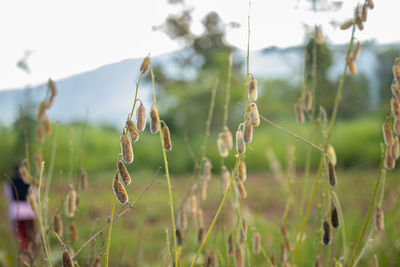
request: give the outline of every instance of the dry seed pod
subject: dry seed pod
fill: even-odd
[[[31,177],[25,165],[20,165],[19,168],[19,173],[21,177],[26,184],[29,184],[31,181]]]
[[[213,249],[211,250],[210,250],[207,262],[207,266],[210,267],[218,267],[218,261],[217,256],[214,249]]]
[[[47,137],[48,136],[51,134],[51,122],[50,120],[46,115],[43,120],[43,125],[44,131]]]
[[[356,24],[359,30],[362,31],[364,29],[364,25],[361,19],[362,18],[357,17]]]
[[[391,88],[392,93],[394,97],[395,97],[398,102],[399,102],[400,98],[400,91],[399,87],[396,83],[392,83]]]
[[[242,154],[245,153],[246,149],[245,143],[242,130],[241,131],[240,126],[236,133],[236,149],[238,154]]]
[[[201,244],[204,238],[204,228],[199,228],[198,231],[198,243]]]
[[[336,207],[332,201],[331,202],[331,221],[332,227],[336,229],[338,228],[340,224],[338,212],[336,208]]]
[[[386,120],[382,128],[385,144],[388,146],[392,146],[394,143],[394,137],[390,126],[388,122]]]
[[[140,72],[143,74],[145,74],[147,71],[149,67],[150,61],[150,59],[147,55],[146,59],[145,57],[140,68]]]
[[[391,157],[395,160],[397,160],[398,159],[400,155],[399,146],[399,139],[397,135],[395,138],[394,136],[394,142],[392,146],[390,146]]]
[[[349,69],[349,73],[352,75],[355,75],[357,72],[357,70],[354,62],[352,58],[351,57],[347,57],[346,59],[348,68]]]
[[[80,172],[81,184],[81,188],[82,190],[86,190],[88,186],[88,177],[86,172],[85,169],[81,168],[80,167]]]
[[[127,203],[129,198],[127,193],[124,187],[118,178],[118,172],[117,172],[113,181],[113,190],[116,197],[121,204],[123,204]]]
[[[355,61],[356,61],[358,57],[361,47],[361,43],[358,41],[352,53],[352,56],[351,56],[354,62]]]
[[[375,213],[375,225],[376,227],[379,231],[383,231],[384,229],[384,213],[381,207],[379,206],[377,206]]]
[[[245,266],[244,263],[243,255],[242,250],[240,247],[241,246],[237,246],[235,250],[235,267],[243,267]]]
[[[372,0],[366,0],[366,2],[371,10],[372,9],[374,8],[374,4]]]
[[[280,260],[282,264],[283,267],[284,265],[285,263],[286,265],[287,257],[287,250],[285,245],[283,244],[281,244],[281,251]]]
[[[276,265],[276,261],[275,254],[273,254],[270,256],[271,266],[275,267]]]
[[[56,87],[54,81],[52,81],[49,77],[48,84],[48,88],[50,89],[51,93],[52,97],[53,96],[57,95],[57,92]]]
[[[238,171],[238,178],[243,182],[247,180],[247,173],[246,164],[244,160],[242,158],[239,162]]]
[[[143,131],[145,130],[146,122],[146,113],[145,106],[141,103],[136,112],[137,120],[137,130],[139,131]]]
[[[223,138],[225,145],[229,151],[230,150],[231,150],[233,146],[233,139],[232,134],[228,127],[225,126],[223,134]]]
[[[126,167],[124,163],[120,160],[119,159],[117,165],[119,173],[121,177],[122,182],[127,186],[131,183],[131,178],[129,172],[128,172]]]
[[[212,173],[212,164],[210,160],[209,159],[205,159],[203,168],[204,170],[203,175],[203,179],[207,181],[209,181],[211,179]]]
[[[251,102],[248,109],[248,116],[249,114],[251,121],[252,119],[253,125],[254,127],[258,127],[260,124],[260,118],[257,105],[253,102]]]
[[[183,239],[181,230],[178,228],[176,230],[176,237],[178,246],[182,246],[182,243]]]
[[[73,242],[78,240],[78,236],[77,227],[75,223],[76,222],[72,222],[70,226],[70,238],[72,242],[73,240]]]
[[[310,90],[308,90],[304,96],[304,110],[306,111],[310,111],[312,107],[312,94]]]
[[[322,266],[318,259],[317,259],[314,264],[314,267],[322,267]]]
[[[385,159],[384,164],[385,162],[385,168],[388,170],[393,170],[395,167],[395,162],[394,158],[392,158],[390,149],[391,148],[387,147],[385,153]]]
[[[337,160],[337,159],[334,147],[332,145],[328,145],[327,152],[328,158],[331,163],[332,161],[333,166],[336,166]]]
[[[207,180],[203,180],[200,185],[201,196],[201,200],[206,200],[207,198],[207,184],[208,186],[207,182],[208,184]]]
[[[133,142],[135,142],[139,140],[139,135],[133,121],[129,119],[126,122],[126,128],[127,128],[132,141]]]
[[[302,123],[306,120],[305,119],[304,113],[299,103],[296,103],[295,106],[295,110],[297,122],[301,124]]]
[[[231,175],[228,169],[224,166],[222,168],[222,190],[224,194],[228,189],[229,188]]]
[[[400,118],[394,118],[393,125],[393,132],[398,135],[400,135]]]
[[[63,226],[62,221],[60,215],[58,215],[58,214],[54,216],[53,221],[53,231],[59,236],[61,236],[63,232]]]
[[[245,143],[251,143],[253,136],[253,124],[249,116],[247,116],[247,118],[244,124],[243,137]]]
[[[123,159],[126,164],[130,164],[133,162],[134,156],[132,147],[131,142],[129,138],[124,131],[122,135],[121,134],[120,142],[122,153]]]
[[[28,202],[31,208],[34,212],[37,217],[39,213],[39,211],[38,206],[36,198],[33,193],[32,190],[29,190],[29,193],[27,197],[28,198]]]
[[[249,100],[252,101],[256,101],[257,99],[257,81],[254,77],[253,75],[249,83]]]
[[[259,255],[261,251],[261,236],[258,231],[254,232],[253,237],[253,245],[252,250],[255,255]]]
[[[37,134],[39,143],[43,144],[44,142],[43,128],[40,126],[38,126],[36,130],[37,130]]]
[[[323,222],[323,229],[324,233],[323,236],[322,241],[324,245],[329,245],[331,241],[331,231],[329,222],[325,218]]]
[[[45,114],[46,104],[43,102],[42,101],[39,105],[37,117],[38,120],[41,120]]]
[[[204,228],[204,219],[203,212],[201,208],[200,207],[197,211],[197,227],[200,228]]]
[[[392,113],[395,118],[400,118],[400,102],[395,99],[397,98],[392,97],[391,102],[391,107]]]
[[[245,220],[243,218],[242,223],[242,224],[240,228],[239,229],[239,235],[238,242],[242,244],[245,243],[247,236],[247,224]]]
[[[72,217],[74,216],[76,209],[77,197],[76,192],[71,185],[70,188],[67,194],[67,208],[66,210],[67,216]]]
[[[75,266],[70,255],[68,251],[65,250],[63,253],[62,258],[63,267],[73,267]]]
[[[224,140],[223,133],[220,133],[217,140],[217,145],[220,156],[223,158],[227,157],[229,155],[229,151],[226,145]]]
[[[397,64],[396,63],[393,67],[393,73],[398,87],[399,86],[400,88],[400,66]]]
[[[51,95],[49,99],[45,104],[46,109],[49,109],[52,105],[54,101],[55,96],[53,95]]]
[[[187,202],[183,201],[180,206],[177,223],[179,229],[186,230],[187,226],[187,216],[186,203]]]
[[[367,20],[367,8],[369,6],[365,3],[364,5],[363,3],[361,14],[361,20],[364,22],[368,21]]]
[[[337,182],[335,168],[332,162],[330,161],[328,161],[328,179],[331,186],[335,186]]]
[[[349,29],[352,25],[354,25],[355,22],[354,19],[351,19],[343,23],[340,27],[341,30],[345,30]]]
[[[167,125],[164,122],[163,133],[163,143],[165,151],[171,151],[172,149],[172,147],[170,135],[170,131]]]
[[[191,198],[190,196],[189,209],[192,219],[193,217],[194,219],[197,213],[197,198],[195,194],[192,194]]]
[[[234,252],[234,240],[232,232],[228,237],[227,242],[227,255],[230,259],[231,258],[233,257],[235,253]]]
[[[159,130],[160,124],[159,120],[158,111],[153,107],[152,106],[150,113],[150,120],[151,118],[150,127],[150,132],[153,134],[158,132]]]
[[[245,187],[243,183],[240,179],[236,178],[235,179],[237,188],[239,195],[240,198],[243,199],[247,197],[247,192]]]
[[[36,168],[38,172],[39,173],[40,173],[43,160],[43,159],[40,153],[38,152],[35,153],[35,158]]]

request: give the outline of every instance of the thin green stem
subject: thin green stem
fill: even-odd
[[[129,119],[133,119],[132,118],[134,112],[134,110],[136,103],[137,97],[139,84],[141,80],[143,74],[144,73],[140,72],[140,75],[138,80],[136,84],[135,95],[133,104],[131,114],[130,112]]]
[[[228,114],[230,97],[230,93],[232,70],[233,55],[232,52],[229,56],[228,73],[227,79],[227,83],[225,95],[225,99],[224,110],[222,130],[224,130],[227,125],[228,118]]]
[[[244,119],[246,119],[248,107],[249,99],[249,70],[250,58],[249,54],[250,46],[250,14],[251,0],[249,0],[248,20],[248,30],[247,55],[247,64],[246,83],[246,99]]]
[[[172,263],[172,260],[170,246],[169,233],[168,228],[165,228],[166,240],[167,245],[168,259],[168,264],[167,266],[172,266],[172,264],[169,264],[171,261]]]
[[[116,197],[114,194],[112,208],[110,216],[109,226],[107,240],[107,245],[105,257],[106,257],[106,261],[105,266],[108,267],[109,259],[110,250],[111,240],[111,236],[113,221],[114,214],[116,201]]]
[[[264,257],[269,265],[269,266],[273,266],[273,265],[270,258],[269,257],[266,253],[266,252],[263,246],[261,246],[261,252]]]

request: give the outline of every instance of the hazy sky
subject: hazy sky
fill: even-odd
[[[0,2],[0,90],[42,83],[50,77],[57,79],[93,69],[100,66],[129,58],[144,57],[150,52],[153,56],[181,48],[183,45],[170,40],[164,33],[152,31],[152,26],[161,24],[169,14],[178,12],[182,7],[169,5],[166,0],[129,1],[73,0],[34,0],[5,0]],[[309,11],[308,1],[292,0],[269,1],[265,0],[252,0],[251,9],[251,51],[271,46],[287,47],[304,43],[305,24],[312,25],[316,22],[322,26],[324,33],[331,42],[338,43],[348,42],[350,31],[341,31],[329,23],[334,20],[341,22],[351,17],[355,6],[362,1],[344,0],[343,8],[336,12],[314,14]],[[200,34],[202,30],[200,21],[209,11],[216,10],[225,22],[235,21],[243,25],[238,29],[230,30],[226,41],[245,50],[247,42],[247,22],[248,0],[186,0],[186,5],[194,8],[193,30]],[[368,18],[364,31],[357,34],[357,38],[361,40],[374,39],[380,43],[400,42],[398,23],[398,13],[400,9],[400,0],[384,0],[375,2],[375,8],[369,11]],[[22,58],[26,50],[33,51],[28,61],[32,74],[27,74],[16,67],[17,61]]]

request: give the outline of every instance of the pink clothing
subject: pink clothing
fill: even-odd
[[[17,201],[13,199],[11,186],[7,183],[4,187],[4,194],[9,204],[8,215],[10,220],[12,221],[31,220],[35,219],[35,214],[34,212],[27,201]]]

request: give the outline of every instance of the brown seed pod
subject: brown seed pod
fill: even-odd
[[[331,161],[328,161],[328,179],[331,186],[335,186],[337,182],[336,174],[334,165],[333,164]]]
[[[239,128],[236,133],[236,150],[238,154],[242,154],[245,153],[246,149],[245,143],[244,140],[243,133],[239,125]]]
[[[357,43],[352,53],[352,57],[351,55],[353,61],[356,61],[359,55],[359,53],[361,49],[361,44],[358,40]]]
[[[200,184],[201,200],[206,200],[207,198],[207,184],[208,186],[207,182],[208,184],[207,180],[202,180],[202,182]]]
[[[67,250],[65,250],[62,255],[62,259],[63,267],[73,267],[75,266],[69,253]]]
[[[192,218],[196,218],[195,217],[197,214],[198,205],[197,204],[197,198],[195,194],[192,194],[190,198],[189,206],[189,210]]]
[[[182,233],[180,229],[180,228],[177,227],[176,230],[176,237],[178,246],[182,246],[183,240]]]
[[[143,131],[145,130],[146,122],[146,113],[145,106],[141,103],[137,110],[136,109],[137,126],[138,131]]]
[[[395,162],[394,158],[392,158],[390,149],[391,148],[387,147],[385,153],[385,159],[384,164],[385,162],[385,168],[388,170],[393,170],[395,167]]]
[[[37,200],[34,194],[30,188],[27,198],[28,198],[28,202],[31,208],[34,212],[37,217],[39,213],[39,211],[37,201]]]
[[[153,107],[152,106],[150,113],[150,120],[151,118],[150,127],[150,132],[153,134],[158,132],[159,130],[160,124],[158,115],[158,111]]]
[[[287,257],[287,251],[286,247],[282,242],[281,247],[281,249],[280,260],[282,264],[283,267],[285,263],[286,265]]]
[[[217,145],[220,156],[223,158],[227,157],[229,155],[229,151],[225,143],[223,135],[225,134],[221,133],[220,133],[217,140]]]
[[[249,116],[247,116],[247,118],[244,124],[243,137],[245,143],[251,143],[253,136],[253,124]]]
[[[187,216],[187,210],[186,201],[182,201],[181,205],[180,206],[178,214],[178,218],[177,222],[178,228],[183,229],[181,230],[186,230],[187,226],[187,221],[188,223]]]
[[[393,125],[393,132],[398,135],[400,135],[400,118],[394,118]]]
[[[329,222],[325,218],[323,222],[323,227],[324,235],[323,233],[322,243],[325,245],[329,245],[331,241],[331,231]]]
[[[253,243],[252,250],[255,255],[259,255],[261,252],[261,234],[260,236],[259,232],[255,231],[253,234]]]
[[[306,120],[305,119],[304,113],[299,103],[296,103],[295,106],[295,110],[297,122],[301,124],[302,123]]]
[[[322,266],[318,259],[317,259],[314,264],[314,267],[322,267]]]
[[[244,160],[242,158],[239,162],[238,171],[238,178],[243,182],[247,180],[247,173],[246,164]]]
[[[214,249],[211,249],[209,253],[207,261],[207,265],[205,266],[210,267],[218,267],[218,259]]]
[[[234,240],[232,232],[228,237],[227,242],[227,257],[231,258],[233,257],[235,253],[234,250]]]
[[[351,57],[347,57],[346,59],[349,72],[351,75],[355,75],[357,72],[357,70],[354,62],[352,58]]]
[[[123,159],[126,164],[130,164],[133,162],[134,158],[133,150],[132,147],[131,142],[129,138],[126,134],[124,130],[122,136],[121,134],[120,142]]]
[[[199,228],[198,231],[198,243],[201,244],[204,238],[204,228]]]
[[[361,20],[364,22],[368,21],[367,20],[367,10],[368,6],[365,2],[365,4],[363,4],[361,14]]]
[[[51,123],[50,119],[46,116],[44,116],[43,122],[44,134],[45,132],[46,136],[49,136],[51,133]]]
[[[204,228],[204,219],[203,212],[201,208],[198,208],[197,213],[197,226],[200,230],[200,228]]]
[[[212,164],[210,160],[209,159],[205,159],[203,169],[204,170],[203,173],[203,179],[207,181],[211,180],[212,172]]]
[[[303,103],[304,101],[303,107],[305,111],[310,111],[312,108],[312,92],[309,90],[307,90],[306,94],[304,95],[304,99]]]
[[[44,143],[44,139],[43,128],[40,126],[39,126],[35,129],[37,130],[37,134],[39,143],[43,144]]]
[[[359,30],[362,31],[364,29],[364,25],[360,17],[357,17],[356,24]]]
[[[66,204],[67,204],[66,208],[66,212],[67,216],[72,217],[73,217],[76,211],[77,196],[76,192],[72,186],[70,184],[70,188],[67,194],[67,200]]]
[[[241,246],[237,246],[235,250],[235,267],[242,267],[246,266],[244,264],[244,260],[242,250],[240,247]]]
[[[384,229],[384,213],[381,207],[379,206],[376,207],[375,216],[375,224],[376,228],[380,231],[383,231]]]
[[[45,114],[46,107],[46,103],[42,102],[39,105],[37,116],[37,119],[40,120],[42,119]]]
[[[397,64],[396,63],[393,67],[393,71],[394,77],[396,81],[398,87],[399,86],[400,88],[400,66]]]
[[[350,28],[350,27],[354,25],[355,21],[354,19],[352,19],[345,21],[340,27],[341,30],[346,30]]]
[[[225,126],[223,134],[223,138],[225,145],[229,151],[230,150],[231,150],[233,146],[233,139],[232,134],[228,127]]]
[[[392,113],[395,119],[396,118],[400,118],[400,102],[395,99],[397,98],[392,97],[391,102],[391,107]]]
[[[398,102],[399,102],[400,98],[400,91],[399,87],[396,83],[392,83],[391,88],[392,93],[394,97],[395,97]]]
[[[374,4],[372,0],[366,0],[366,2],[371,10],[372,9],[374,8]]]
[[[81,187],[82,190],[86,190],[88,186],[88,177],[86,172],[84,168],[80,168],[80,169]]]
[[[249,100],[252,101],[256,101],[257,99],[257,80],[253,77],[255,76],[252,76],[249,83]]]
[[[47,102],[45,104],[46,109],[49,109],[52,105],[54,102],[54,100],[55,96],[53,95],[51,95]]]
[[[340,225],[339,217],[338,212],[335,205],[334,204],[332,200],[331,202],[331,224],[333,228],[337,229]]]
[[[26,184],[29,184],[31,181],[31,177],[25,165],[21,164],[19,167],[19,173],[21,177]]]
[[[270,256],[271,266],[275,267],[276,265],[276,261],[275,254],[273,254]]]
[[[57,91],[56,86],[54,82],[54,81],[49,78],[48,83],[48,88],[50,89],[51,93],[52,97],[53,96],[57,95]]]
[[[128,172],[126,167],[124,163],[120,160],[119,159],[117,165],[119,173],[121,177],[122,182],[127,186],[131,183],[131,178],[129,172]]]
[[[120,172],[117,172],[113,181],[113,190],[116,197],[121,204],[124,204],[128,202],[129,198],[127,193],[124,187],[118,178],[118,173]]]
[[[77,227],[75,223],[76,222],[72,222],[70,226],[70,238],[72,242],[74,242],[78,240],[78,234]]]
[[[260,118],[257,105],[253,102],[251,102],[248,109],[248,116],[249,114],[251,121],[252,119],[253,125],[254,127],[258,127],[260,124]]]
[[[245,187],[243,183],[240,179],[236,178],[235,179],[237,188],[239,195],[240,198],[243,199],[247,197],[247,192]]]
[[[395,138],[394,136],[394,142],[392,146],[390,146],[391,157],[395,160],[397,160],[398,159],[400,155],[399,146],[399,139],[397,135]]]
[[[43,159],[40,153],[38,152],[36,152],[35,155],[35,161],[37,172],[40,173],[43,160]]]
[[[145,74],[147,71],[149,67],[150,61],[150,59],[147,55],[146,59],[145,57],[140,68],[140,72],[143,74]]]
[[[392,146],[394,143],[394,137],[390,126],[388,122],[386,121],[385,121],[382,128],[385,144],[388,146]]]
[[[137,130],[135,126],[133,121],[129,119],[127,119],[126,124],[126,128],[127,128],[132,141],[133,142],[135,142],[139,140],[139,135]]]
[[[63,225],[62,221],[61,216],[57,214],[57,215],[54,216],[53,221],[53,231],[59,236],[61,236],[63,232]]]
[[[231,175],[229,170],[224,166],[222,168],[222,190],[224,194],[227,191],[230,184]]]
[[[239,227],[239,231],[238,242],[242,244],[246,242],[247,234],[247,224],[245,220],[243,218],[242,223],[242,224],[240,228]]]
[[[170,135],[170,131],[167,125],[164,122],[163,133],[163,141],[164,149],[167,151],[171,151],[172,149],[172,147]]]

